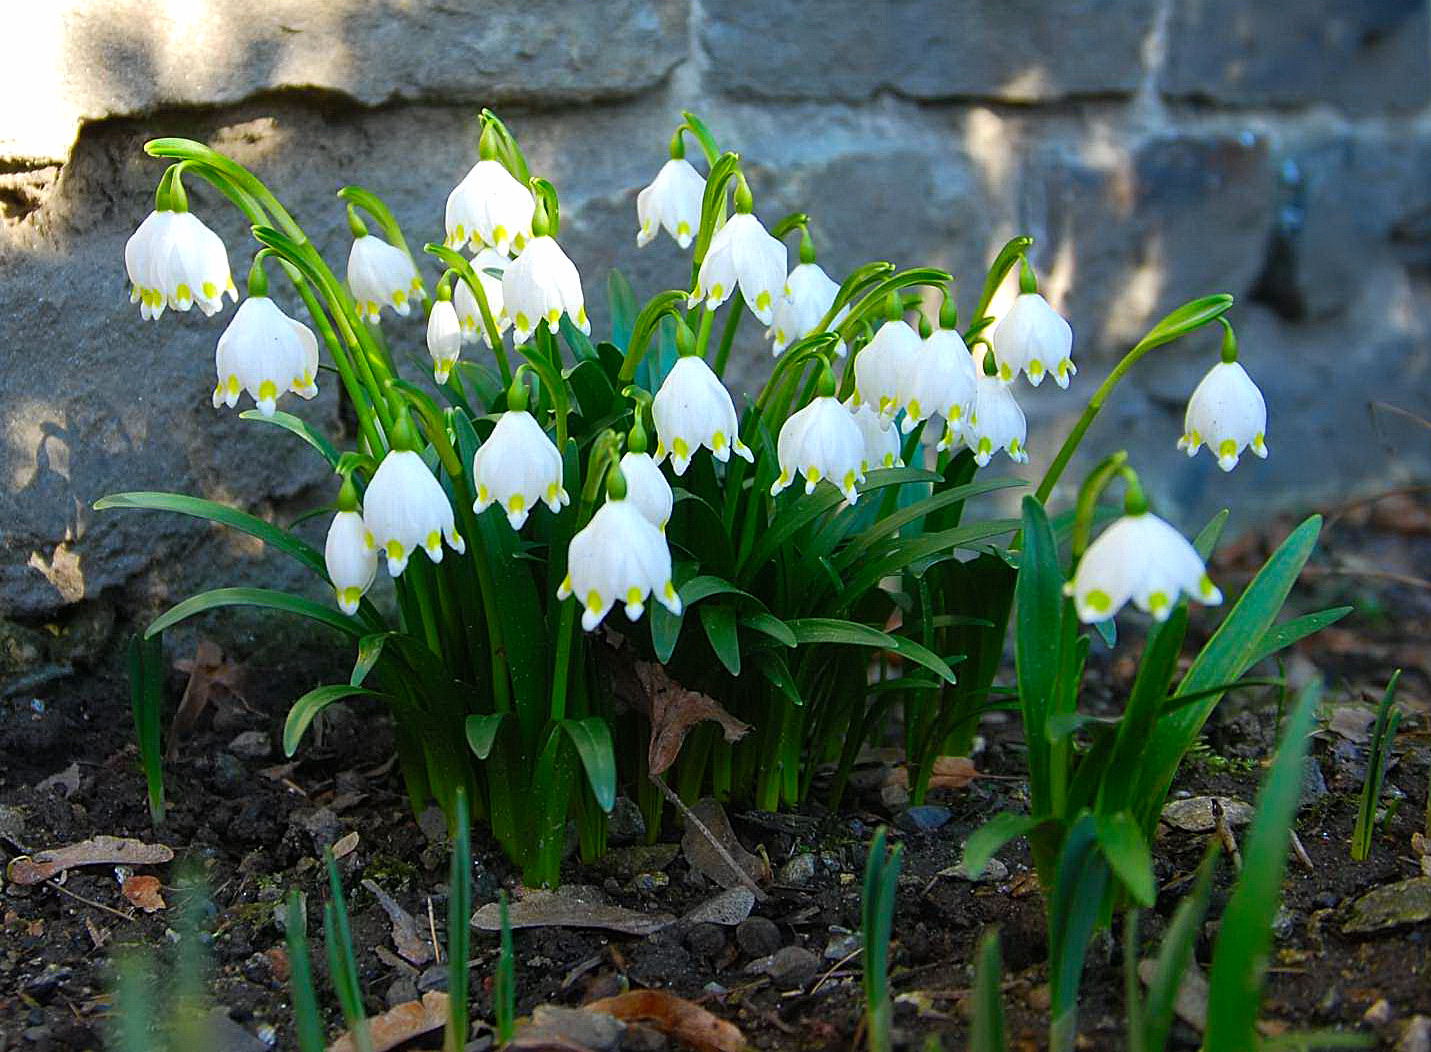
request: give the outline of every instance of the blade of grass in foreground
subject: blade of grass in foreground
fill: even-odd
[[[1400,719],[1400,711],[1393,707],[1401,672],[1399,668],[1392,675],[1385,690],[1379,709],[1372,738],[1358,816],[1352,837],[1351,856],[1355,861],[1365,861],[1370,855],[1375,825],[1376,813],[1391,748]]]
[[[982,939],[979,946],[974,988],[974,1011],[969,1048],[971,1052],[1006,1052],[1006,1044],[1002,994],[1002,966],[999,936],[996,929],[991,929]]]
[[[1256,1028],[1271,938],[1271,923],[1281,900],[1281,887],[1287,861],[1289,837],[1301,791],[1312,723],[1321,695],[1321,683],[1314,681],[1303,689],[1287,724],[1273,764],[1259,793],[1256,811],[1243,851],[1243,867],[1239,881],[1223,915],[1211,970],[1205,1048],[1231,1051],[1256,1049],[1258,1042]]]
[[[296,887],[289,892],[285,921],[285,933],[290,969],[290,982],[299,1052],[323,1052],[324,1046],[323,1033],[312,976],[307,937],[306,911],[303,895]]]
[[[339,872],[331,851],[325,850],[325,860],[330,886],[331,897],[324,910],[324,932],[331,979],[357,1052],[373,1052],[360,986],[350,926]]]
[[[469,806],[465,787],[459,786],[455,793],[454,839],[449,886],[448,915],[448,937],[449,973],[448,977],[449,1013],[444,1039],[444,1052],[461,1052],[466,1044],[469,1028],[468,1005],[468,954],[471,907],[471,854]]]

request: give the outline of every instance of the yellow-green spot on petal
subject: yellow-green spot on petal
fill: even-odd
[[[1085,594],[1084,601],[1084,606],[1098,613],[1107,613],[1111,610],[1112,604],[1111,597],[1105,592],[1099,589],[1094,589]]]
[[[546,493],[546,499],[549,503],[557,501],[560,495],[560,487],[558,483],[552,482],[547,486]]]
[[[806,468],[804,474],[807,481],[811,483],[815,483],[819,481],[821,477],[821,473],[818,467],[811,465]]]
[[[913,399],[906,404],[906,411],[911,418],[915,420],[922,420],[924,415],[918,399]]]
[[[758,311],[763,311],[770,308],[772,300],[771,295],[769,291],[761,291],[757,296],[755,309]]]
[[[993,449],[991,440],[987,437],[983,437],[979,439],[976,452],[983,455],[992,455]]]
[[[584,305],[578,308],[575,320],[578,326],[584,326],[588,324],[588,316]]]
[[[515,326],[522,331],[528,331],[531,327],[530,322],[525,312],[519,311],[515,317],[514,322]]]
[[[713,285],[710,291],[710,298],[719,300],[723,298],[724,294],[724,289],[722,284],[718,283]]]
[[[431,551],[439,548],[441,544],[441,535],[439,530],[433,530],[427,536],[425,540],[425,548]]]
[[[364,545],[365,549],[370,550],[374,549],[376,545],[375,537],[370,530],[364,530]]]
[[[852,469],[845,474],[842,487],[843,490],[850,490],[854,488],[856,479],[856,474]]]
[[[394,290],[391,297],[395,305],[403,305],[407,300],[407,293],[402,290]]]
[[[676,591],[674,587],[673,582],[668,580],[665,583],[663,587],[663,596],[670,601],[676,597]]]
[[[1161,616],[1163,613],[1171,604],[1170,597],[1164,592],[1159,590],[1150,593],[1147,600],[1149,610],[1156,616]]]
[[[690,449],[688,444],[684,438],[678,436],[673,439],[672,444],[672,452],[675,457],[683,460],[689,458]]]
[[[593,589],[588,592],[585,603],[587,610],[594,615],[600,613],[603,607],[602,598],[597,590]]]
[[[1261,431],[1255,434],[1252,444],[1254,451],[1260,454],[1265,453],[1265,435]]]
[[[786,469],[782,469],[780,472],[778,481],[781,486],[787,486],[792,480],[791,473]]]
[[[385,549],[385,553],[389,559],[400,561],[404,556],[404,551],[403,546],[400,541],[394,539],[387,542]]]
[[[271,400],[276,398],[278,393],[276,384],[271,380],[264,380],[259,384],[258,400]]]
[[[507,508],[510,513],[518,513],[522,511],[526,508],[525,496],[521,493],[517,493],[508,498],[507,504]]]
[[[216,285],[210,281],[205,281],[201,286],[205,298],[212,299],[219,295],[219,291]]]
[[[485,503],[490,500],[490,489],[484,484],[479,484],[477,494],[478,500]]]
[[[712,449],[717,452],[723,451],[727,444],[727,439],[723,431],[719,430],[712,435],[710,444]]]
[[[1005,381],[1011,381],[1013,377],[1013,373],[1007,364],[1001,362],[998,367],[998,379]]]
[[[641,589],[634,585],[627,589],[626,600],[627,605],[637,605],[641,603],[643,598]]]
[[[959,405],[950,406],[945,415],[947,421],[951,423],[957,422],[962,418],[963,412],[963,407]]]
[[[1219,458],[1236,457],[1238,450],[1236,440],[1228,438],[1224,440],[1219,444],[1218,451]]]
[[[1206,597],[1213,595],[1217,592],[1216,587],[1208,574],[1204,573],[1199,580],[1199,592],[1201,596]]]
[[[1017,437],[1010,440],[1008,447],[1009,453],[1013,456],[1018,456],[1021,449],[1021,443]]]
[[[690,224],[686,221],[683,220],[678,222],[676,233],[678,237],[682,237],[690,235],[692,232]]]
[[[1040,360],[1034,359],[1028,362],[1027,368],[1028,376],[1035,377],[1042,375],[1044,371],[1043,363]]]
[[[493,228],[492,235],[493,242],[499,243],[507,239],[508,235],[504,225],[499,224]]]
[[[564,578],[558,589],[558,598],[563,599],[569,597],[573,591],[573,581],[569,572]]]
[[[555,325],[559,323],[561,313],[560,309],[554,308],[547,311],[546,318],[550,324]]]

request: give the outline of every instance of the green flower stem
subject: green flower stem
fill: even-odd
[[[493,315],[481,281],[469,262],[461,253],[437,243],[426,243],[423,251],[435,256],[459,275],[471,292],[478,306],[486,333],[497,361],[501,380],[504,387],[511,383],[512,370],[498,325]]]
[[[1087,548],[1091,537],[1092,526],[1098,500],[1104,490],[1125,467],[1128,457],[1127,451],[1118,451],[1101,460],[1084,480],[1077,497],[1071,547],[1071,551],[1074,569]]]
[[[634,380],[635,373],[646,353],[652,336],[656,330],[662,317],[668,314],[674,314],[686,304],[689,295],[683,290],[669,290],[651,298],[638,314],[633,325],[631,340],[619,376],[620,383],[627,386]]]
[[[470,501],[464,498],[457,500],[457,513],[473,557],[471,561],[476,571],[488,638],[494,708],[497,713],[507,713],[512,711],[510,672],[505,641],[505,629],[497,602],[496,590],[489,561],[490,554],[481,544],[478,523]]]
[[[743,297],[736,297],[727,315],[718,347],[713,368],[718,377],[723,377],[740,323],[745,314],[746,309]]]
[[[896,269],[892,262],[876,261],[859,266],[846,277],[830,307],[816,328],[816,332],[826,331],[830,329],[839,311],[852,301],[855,296],[872,282],[881,282],[893,275]]]
[[[702,120],[689,110],[682,111],[683,123],[677,128],[677,136],[684,130],[689,131],[695,137],[705,156],[709,168],[713,167],[720,154],[718,146],[714,137]]]
[[[988,308],[999,287],[1012,269],[1022,260],[1033,243],[1033,238],[1026,236],[1017,236],[1006,243],[999,253],[987,274],[971,323],[971,331],[977,332],[989,323]]]
[[[181,138],[160,138],[147,142],[144,148],[151,156],[191,161],[197,166],[210,168],[215,170],[261,205],[290,237],[300,244],[309,244],[303,230],[268,188],[246,168],[222,154],[199,142]]]
[[[797,341],[786,348],[772,368],[771,374],[757,399],[756,408],[762,418],[766,416],[766,410],[789,383],[786,373],[796,365],[800,365],[815,357],[825,358],[832,353],[838,338],[834,333],[822,331]],[[797,378],[803,368],[794,374]]]
[[[1217,294],[1189,302],[1169,314],[1150,330],[1120,361],[1099,386],[1063,443],[1039,484],[1035,496],[1040,503],[1045,503],[1092,423],[1119,382],[1145,354],[1159,346],[1177,339],[1220,317],[1232,306],[1233,298],[1225,294]]]
[[[712,331],[715,312],[703,303],[700,308],[701,313],[698,323],[696,335],[695,356],[705,358],[710,336]]]
[[[337,196],[351,206],[356,206],[367,212],[377,223],[382,230],[386,239],[401,250],[413,264],[417,271],[417,260],[410,249],[397,220],[382,198],[374,192],[358,186],[347,186],[338,191]],[[421,279],[420,269],[418,274]]]
[[[562,378],[559,364],[553,365],[554,358],[557,362],[554,338],[544,327],[539,327],[534,334],[534,341],[517,348],[533,371],[537,373],[553,402],[556,430],[556,445],[559,450],[565,450],[568,434],[568,419],[570,412],[570,403],[567,385]],[[531,349],[534,342],[536,347]]]
[[[701,220],[693,251],[692,264],[692,283],[693,287],[715,231],[724,219],[727,205],[726,192],[730,182],[739,175],[739,155],[733,152],[727,152],[720,155],[710,166],[703,198]]]
[[[395,379],[389,382],[390,389],[417,411],[423,422],[423,430],[428,440],[433,446],[445,471],[463,491],[463,495],[467,496],[462,462],[451,442],[441,411],[421,389],[406,381]]]

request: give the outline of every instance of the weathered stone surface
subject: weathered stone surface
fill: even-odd
[[[1140,49],[1152,23],[1156,4],[1149,0],[1066,0],[1057,4],[1020,0],[997,3],[947,3],[936,0],[902,0],[873,6],[860,0],[799,0],[793,3],[708,5],[701,39],[712,61],[716,86],[724,92],[768,98],[831,98],[856,102],[886,90],[918,99],[983,98],[1025,102],[1076,96],[1131,94],[1141,79]]]
[[[1368,934],[1404,925],[1421,923],[1431,918],[1431,877],[1416,877],[1373,889],[1354,901],[1349,908],[1341,930],[1349,934]]]
[[[1287,0],[1276,3],[1249,4],[1240,0],[1180,0],[1173,4],[1166,64],[1160,88],[1168,95],[1236,105],[1292,105],[1328,102],[1354,112],[1417,109],[1431,99],[1431,53],[1428,49],[1428,6],[1419,0]]]
[[[627,96],[656,84],[686,55],[687,0],[610,0],[597,5],[577,0],[497,0],[455,4],[426,0],[358,5],[335,0],[281,0],[260,4],[229,0],[177,5],[138,0],[63,0],[26,11],[25,48],[9,51],[0,67],[0,95],[27,103],[7,106],[0,120],[0,157],[64,160],[83,121],[150,113],[163,108],[233,103],[269,90],[316,90],[341,93],[366,106],[416,98],[452,104],[555,103]]]

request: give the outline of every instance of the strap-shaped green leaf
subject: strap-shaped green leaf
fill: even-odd
[[[305,421],[298,417],[282,411],[276,411],[268,417],[255,409],[243,410],[239,415],[241,419],[257,421],[274,425],[288,431],[303,440],[319,453],[335,471],[338,467],[340,454],[328,438]]]
[[[1048,739],[1042,728],[1053,710],[1055,688],[1059,674],[1059,643],[1064,612],[1063,577],[1053,533],[1042,504],[1029,495],[1022,501],[1024,545],[1016,584],[1017,616],[1015,647],[1019,691],[1029,755],[1032,806],[1037,813],[1052,807]]]
[[[698,608],[701,625],[710,644],[717,657],[732,676],[739,676],[742,668],[741,650],[735,610],[731,605],[723,604],[704,604]]]
[[[387,697],[380,692],[350,684],[331,684],[318,687],[308,692],[293,703],[285,720],[282,739],[285,757],[293,757],[304,734],[315,718],[329,705],[346,697],[363,696]]]
[[[276,590],[244,587],[216,589],[191,596],[172,607],[150,624],[145,633],[146,637],[152,637],[193,615],[222,607],[241,605],[255,606],[303,616],[358,638],[366,634],[365,626],[360,622],[336,610],[307,599]]]
[[[350,684],[355,687],[361,686],[382,655],[385,645],[396,633],[390,632],[368,634],[359,640],[358,651],[350,678]]]
[[[993,478],[958,486],[932,495],[891,513],[855,537],[834,559],[834,565],[841,570],[849,566],[874,545],[914,522],[926,520],[933,513],[977,496],[1004,489],[1027,485],[1025,480],[1014,478]]]
[[[918,562],[961,548],[974,548],[978,542],[1013,531],[1019,527],[1018,519],[995,519],[958,527],[936,533],[923,535],[898,544],[886,554],[865,561],[855,575],[848,581],[839,601],[841,606],[848,606],[885,577],[897,573]]]
[[[977,878],[996,853],[1010,841],[1029,834],[1041,824],[1041,820],[1030,815],[1021,815],[1010,812],[1004,812],[996,815],[969,835],[964,845],[963,868],[972,878]]]
[[[797,646],[798,642],[794,634],[786,623],[765,611],[761,610],[743,614],[739,620],[741,625],[767,636],[784,646],[791,648]]]
[[[471,750],[477,758],[484,761],[490,756],[503,723],[509,714],[503,713],[472,714],[466,718],[464,726],[465,736]]]
[[[271,523],[243,511],[212,501],[187,495],[162,492],[135,491],[109,495],[96,501],[94,505],[96,510],[120,508],[163,511],[187,515],[236,529],[255,537],[266,544],[293,557],[324,580],[328,580],[325,562],[321,553],[306,542]]]
[[[957,679],[946,662],[927,648],[905,637],[897,637],[861,623],[833,618],[804,618],[785,622],[799,644],[842,644],[866,646],[889,650],[934,672],[947,682],[954,683]]]
[[[1353,606],[1341,606],[1297,617],[1271,627],[1266,630],[1254,654],[1248,662],[1249,667],[1312,634],[1339,621],[1353,611]]]
[[[1151,855],[1148,845],[1132,815],[1125,810],[1114,813],[1095,815],[1095,826],[1099,845],[1113,872],[1124,885],[1135,903],[1150,908],[1156,900],[1156,886]]]
[[[1002,997],[1002,983],[1003,973],[999,937],[996,929],[990,929],[982,938],[978,949],[973,1002],[973,1015],[969,1048],[970,1052],[1008,1052],[1006,1043]]]
[[[585,771],[594,797],[603,811],[609,813],[614,806],[616,795],[616,759],[609,725],[602,716],[590,716],[577,720],[563,720],[560,725],[573,745]]]

